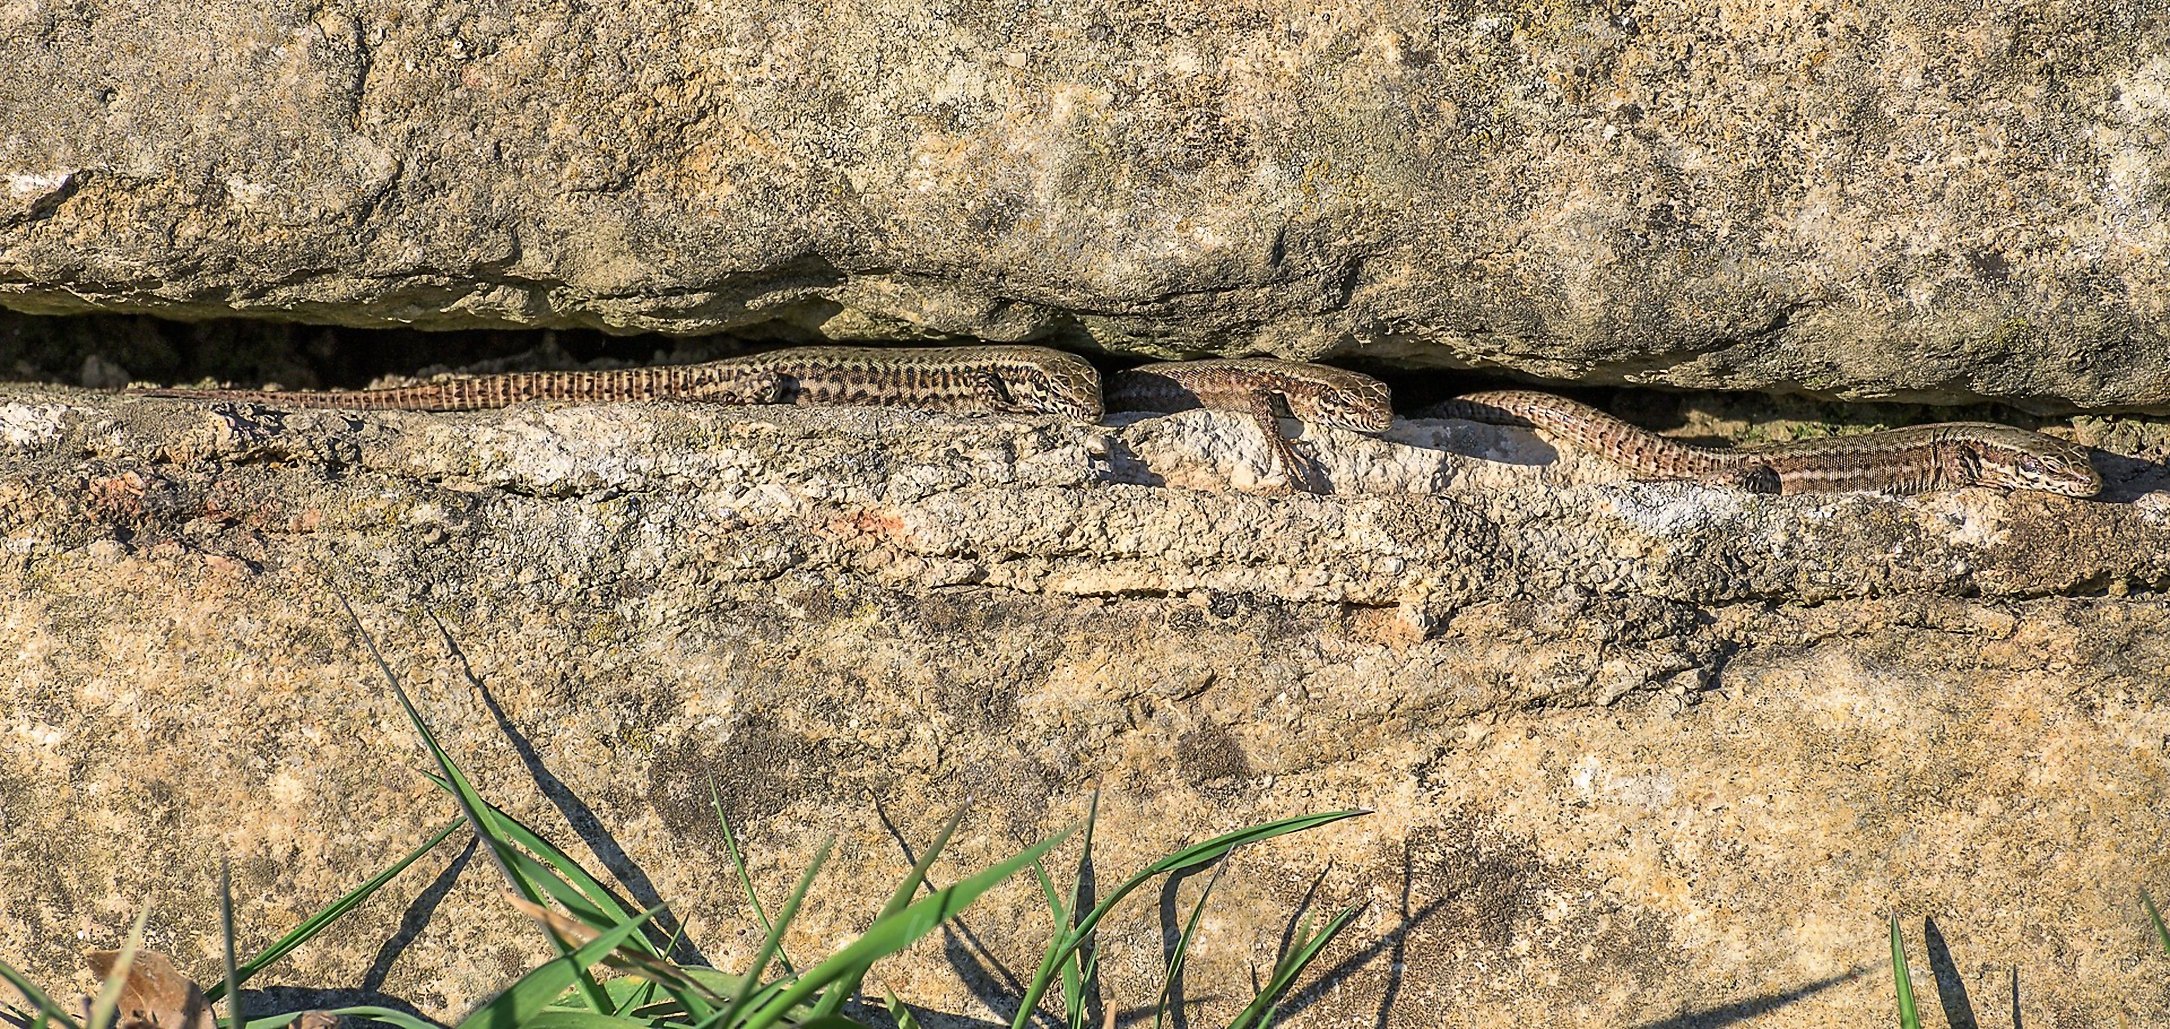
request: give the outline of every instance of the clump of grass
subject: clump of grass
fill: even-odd
[[[1238,847],[1317,827],[1364,813],[1352,810],[1321,813],[1265,823],[1219,836],[1170,854],[1132,875],[1092,908],[1080,913],[1082,884],[1086,881],[1097,810],[1096,797],[1085,823],[1084,842],[1069,902],[1065,903],[1043,867],[1034,866],[1057,930],[1013,1020],[1011,1029],[1024,1029],[1044,995],[1058,982],[1069,1029],[1083,1029],[1088,998],[1097,992],[1097,950],[1090,947],[1098,925],[1124,898],[1154,879],[1220,862]],[[1361,909],[1353,906],[1339,913],[1314,934],[1307,918],[1290,947],[1279,956],[1267,983],[1230,1025],[1230,1029],[1248,1029],[1269,1024],[1282,997],[1323,948]],[[1211,887],[1209,881],[1175,946],[1161,996],[1163,1004],[1168,994],[1166,986],[1181,969]],[[1156,1006],[1157,1015],[1165,1014],[1164,1006]]]
[[[242,984],[338,921],[463,827],[477,839],[507,886],[506,899],[533,920],[554,954],[461,1020],[456,1029],[847,1029],[865,1025],[844,1014],[874,963],[911,945],[1017,872],[1032,869],[1055,916],[1053,937],[1017,1008],[1014,1026],[1022,1029],[1036,1016],[1041,1000],[1058,987],[1067,1025],[1081,1029],[1088,996],[1097,992],[1096,928],[1114,907],[1152,879],[1215,865],[1239,847],[1339,821],[1363,812],[1337,811],[1274,821],[1215,837],[1149,864],[1085,911],[1081,889],[1097,818],[1097,797],[1084,823],[1079,883],[1064,902],[1046,871],[1045,858],[1077,831],[1067,828],[949,886],[932,889],[926,876],[962,821],[964,809],[953,814],[900,881],[861,936],[803,970],[784,951],[783,940],[832,850],[826,840],[772,918],[753,888],[746,859],[710,785],[729,861],[763,932],[763,941],[741,975],[672,960],[676,939],[658,944],[648,930],[656,910],[628,912],[596,877],[540,834],[482,797],[438,739],[357,618],[354,626],[437,768],[428,779],[451,798],[460,813],[410,852],[246,960],[237,958],[229,878],[223,871],[219,887],[224,980],[201,992],[186,984],[201,1009],[225,1000],[221,1029],[279,1029],[304,1012],[247,1017],[240,1004]],[[114,1029],[148,912],[139,917],[84,1021],[79,1021],[17,970],[0,961],[0,979],[20,991],[30,1008],[0,1007],[0,1018],[33,1029]],[[1231,1029],[1268,1026],[1293,983],[1359,910],[1350,907],[1313,932],[1309,917]],[[429,1020],[381,1006],[352,1006],[322,1012],[411,1029],[440,1029]],[[1167,970],[1171,983],[1180,972],[1221,867],[1216,868],[1175,945]],[[900,1029],[917,1029],[912,1010],[890,995],[883,1007]],[[169,1012],[158,1022],[181,1025],[181,1017]],[[622,974],[598,978],[599,965]]]

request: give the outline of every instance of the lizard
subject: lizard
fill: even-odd
[[[1902,495],[1979,485],[2089,498],[2104,486],[2084,447],[2040,433],[1995,423],[1947,422],[1732,450],[1705,448],[1666,438],[1574,400],[1536,391],[1500,390],[1467,394],[1428,408],[1426,415],[1535,428],[1547,436],[1606,459],[1643,478],[1696,481],[1762,493],[1877,491]]]
[[[1170,413],[1203,407],[1249,414],[1265,436],[1272,453],[1274,467],[1291,482],[1313,492],[1330,492],[1330,488],[1303,475],[1290,441],[1278,425],[1279,405],[1296,420],[1371,434],[1384,432],[1392,423],[1390,390],[1384,382],[1358,373],[1316,364],[1266,359],[1211,359],[1149,364],[1116,373],[1109,383],[1109,409]]]
[[[521,372],[465,377],[414,385],[347,391],[152,388],[130,391],[136,395],[205,401],[252,402],[274,406],[371,410],[478,410],[534,401],[593,403],[652,400],[732,404],[899,405],[954,412],[1004,412],[1053,414],[1096,423],[1102,412],[1098,371],[1081,357],[1032,345],[940,348],[796,347],[704,363],[605,370]]]

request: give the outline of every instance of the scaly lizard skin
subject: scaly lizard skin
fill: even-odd
[[[1110,381],[1108,396],[1109,409],[1170,413],[1203,407],[1247,413],[1255,420],[1271,446],[1275,467],[1292,483],[1315,492],[1329,492],[1329,487],[1302,474],[1302,466],[1277,421],[1276,397],[1296,420],[1366,433],[1379,433],[1392,426],[1391,393],[1385,384],[1366,375],[1321,365],[1265,359],[1214,359],[1151,364],[1117,373]]]
[[[1713,450],[1662,437],[1579,402],[1536,391],[1504,390],[1467,394],[1426,410],[1430,416],[1533,427],[1545,435],[1616,463],[1642,478],[1696,481],[1766,493],[1873,491],[1907,494],[1977,485],[2087,497],[2100,493],[2103,484],[2084,447],[2035,432],[1993,423],[1941,423],[1735,450]]]
[[[273,406],[375,410],[476,410],[534,401],[586,403],[664,401],[719,403],[906,406],[953,412],[1008,412],[1054,414],[1092,423],[1102,415],[1098,373],[1086,360],[1058,351],[1029,345],[940,348],[799,347],[699,364],[588,371],[526,372],[476,376],[408,386],[354,391],[151,389],[133,391],[143,396],[225,402],[255,402]]]

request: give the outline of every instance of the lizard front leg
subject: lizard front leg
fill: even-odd
[[[1027,392],[1022,395],[998,372],[989,371],[977,374],[973,390],[980,403],[996,412],[1032,415],[1043,415],[1058,413],[1058,409],[1052,408],[1045,403],[1031,398],[1031,394]]]
[[[721,375],[708,381],[692,384],[683,395],[690,400],[729,406],[766,405],[788,403],[791,385],[787,377],[776,372],[763,370]]]
[[[971,394],[979,404],[987,410],[1000,413],[1030,414],[1039,412],[1037,408],[1014,399],[1005,382],[1000,375],[992,371],[976,371],[970,373],[969,384]]]
[[[732,392],[734,399],[723,402],[751,405],[764,405],[783,404],[788,402],[791,384],[786,375],[772,371],[763,371],[752,375],[741,381]]]

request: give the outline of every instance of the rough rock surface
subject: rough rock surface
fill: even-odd
[[[534,407],[479,415],[284,413],[14,387],[0,397],[0,954],[55,982],[150,902],[153,945],[204,971],[215,948],[214,868],[233,856],[245,940],[260,945],[421,838],[451,810],[413,771],[424,759],[334,599],[348,596],[486,793],[617,874],[635,900],[670,899],[705,956],[728,968],[759,943],[723,861],[706,794],[711,777],[752,847],[760,887],[778,897],[827,831],[839,856],[790,945],[803,960],[854,930],[944,816],[975,800],[946,879],[1070,821],[1102,790],[1102,885],[1175,847],[1257,819],[1361,805],[1371,816],[1242,851],[1220,884],[1186,991],[1203,1025],[1231,1015],[1298,903],[1369,904],[1291,1025],[1526,1025],[1533,1003],[1556,1025],[1817,1026],[1889,1018],[1885,916],[1907,925],[1925,1006],[2004,1023],[2013,972],[2029,1026],[2170,1021],[2170,960],[2149,949],[2134,891],[2170,892],[2169,498],[2157,467],[2104,457],[2113,492],[2099,502],[1974,490],[1909,499],[1755,497],[1677,484],[1636,484],[1521,432],[1452,422],[1400,422],[1386,439],[1307,433],[1337,496],[1274,495],[1246,423],[1206,412],[1102,426],[861,410]],[[281,982],[382,992],[450,1016],[541,956],[478,861],[443,853],[275,972]],[[1045,909],[1019,880],[868,984],[937,1010],[986,1014],[1038,957]],[[1119,1007],[1154,997],[1168,911],[1186,911],[1197,878],[1173,902],[1142,895],[1111,924],[1102,957]]]
[[[2041,405],[2170,407],[2170,188],[2170,35],[2159,5],[2134,2],[1839,4],[1323,4],[1070,2],[983,7],[866,0],[815,8],[784,0],[567,5],[517,2],[161,0],[154,3],[0,4],[0,304],[31,312],[148,311],[188,317],[248,314],[366,326],[581,326],[690,333],[737,327],[852,339],[936,336],[1055,340],[1128,352],[1242,351],[1504,369],[1542,377],[1947,401],[1988,396]]]

